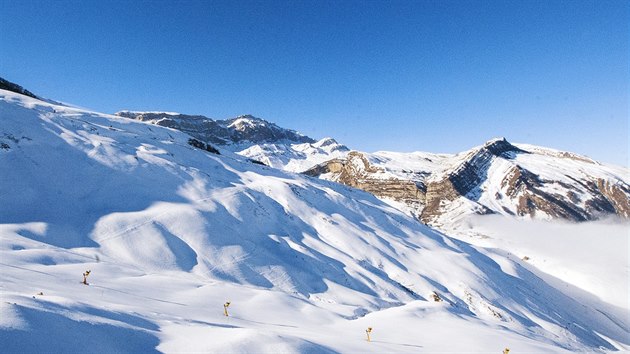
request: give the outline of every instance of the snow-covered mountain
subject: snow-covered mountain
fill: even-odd
[[[328,161],[309,170],[305,174],[339,182],[369,191],[378,196],[401,203],[401,207],[409,210],[425,222],[448,230],[462,218],[472,214],[498,214],[541,219],[563,219],[577,221],[593,220],[605,216],[616,215],[623,218],[630,218],[630,175],[627,168],[601,164],[583,156],[551,149],[522,144],[512,144],[502,138],[489,141],[484,145],[456,155],[417,153],[406,154],[402,153],[380,152],[372,154],[352,152],[345,158]]]
[[[245,115],[225,120],[215,120],[201,115],[189,115],[167,112],[143,112],[121,111],[116,113],[117,115],[179,130],[184,132],[204,142],[219,145],[224,148],[263,163],[269,166],[293,172],[301,172],[319,163],[338,157],[345,156],[349,149],[330,138],[325,138],[318,141],[289,129],[282,128],[271,122],[249,115]]]
[[[200,115],[188,115],[170,112],[146,112],[120,111],[115,115],[146,122],[179,130],[204,141],[231,147],[234,151],[246,146],[268,143],[284,143],[295,144],[316,142],[314,140],[295,131],[282,128],[273,123],[249,115],[245,115],[225,120],[216,120]]]
[[[578,287],[571,279],[550,281],[551,276],[502,248],[476,246],[441,234],[365,192],[335,183],[258,165],[219,146],[219,155],[197,147],[189,134],[135,120],[52,104],[0,89],[0,296],[0,342],[6,352],[329,352],[499,352],[508,346],[515,352],[611,351],[630,348],[628,307],[606,298],[587,294],[589,286]],[[371,342],[365,341],[367,327],[374,328]],[[85,270],[90,270],[86,285],[81,284]],[[621,258],[615,251],[605,257]],[[615,275],[628,270],[614,268]]]

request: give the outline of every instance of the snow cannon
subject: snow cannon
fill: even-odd
[[[368,327],[366,330],[367,337],[367,341],[369,342],[371,341],[370,334],[371,333],[373,329],[372,327]]]
[[[230,305],[230,302],[228,301],[223,305],[224,307],[224,314],[226,317],[229,316],[227,309]]]

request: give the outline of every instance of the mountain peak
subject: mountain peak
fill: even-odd
[[[228,127],[229,128],[233,128],[238,130],[249,129],[256,129],[260,127],[264,127],[268,125],[274,126],[278,127],[275,124],[249,114],[244,115],[240,115],[235,118],[229,119],[225,121]]]
[[[484,144],[480,150],[485,150],[496,156],[503,156],[510,152],[518,153],[519,152],[527,152],[513,145],[504,137],[498,137],[500,138],[495,138],[488,141]]]
[[[327,137],[320,140],[313,144],[314,146],[319,147],[323,147],[333,145],[337,145],[339,144],[335,139],[330,137]]]
[[[484,146],[499,143],[509,143],[505,137],[496,137],[491,139],[490,139],[484,143]]]

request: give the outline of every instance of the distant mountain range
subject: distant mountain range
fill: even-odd
[[[147,112],[119,111],[116,115],[179,130],[207,143],[216,144],[224,148],[264,163],[269,166],[293,172],[301,172],[311,167],[315,164],[323,162],[332,158],[344,156],[349,150],[346,146],[339,144],[332,138],[325,138],[318,141],[293,130],[281,128],[275,124],[251,115],[243,115],[235,118],[223,120],[214,120],[205,116],[163,112]]]
[[[422,221],[433,226],[448,229],[464,216],[472,214],[499,214],[540,219],[563,219],[575,221],[595,220],[604,216],[616,215],[623,218],[630,218],[630,182],[627,169],[599,163],[591,159],[577,154],[524,144],[512,144],[504,138],[490,140],[483,145],[458,154],[407,153],[385,152],[369,153],[352,151],[332,138],[325,138],[319,141],[289,129],[285,129],[265,120],[248,115],[225,120],[214,120],[206,117],[163,112],[140,112],[120,111],[117,115],[180,130],[203,141],[212,143],[275,168],[329,180],[367,191],[412,214]]]
[[[117,115],[179,130],[204,141],[225,146],[235,145],[239,147],[244,144],[283,143],[314,143],[314,140],[295,131],[281,128],[275,124],[262,119],[247,115],[225,120],[215,120],[199,115],[189,115],[167,112],[151,112],[121,111],[115,114]]]

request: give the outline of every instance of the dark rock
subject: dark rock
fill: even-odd
[[[209,144],[204,143],[196,139],[192,138],[188,139],[188,144],[192,146],[209,152],[215,154],[220,155],[220,154],[219,150],[218,150]]]
[[[0,89],[2,89],[21,94],[34,98],[39,99],[38,97],[31,92],[25,89],[21,86],[4,79],[0,77]]]

